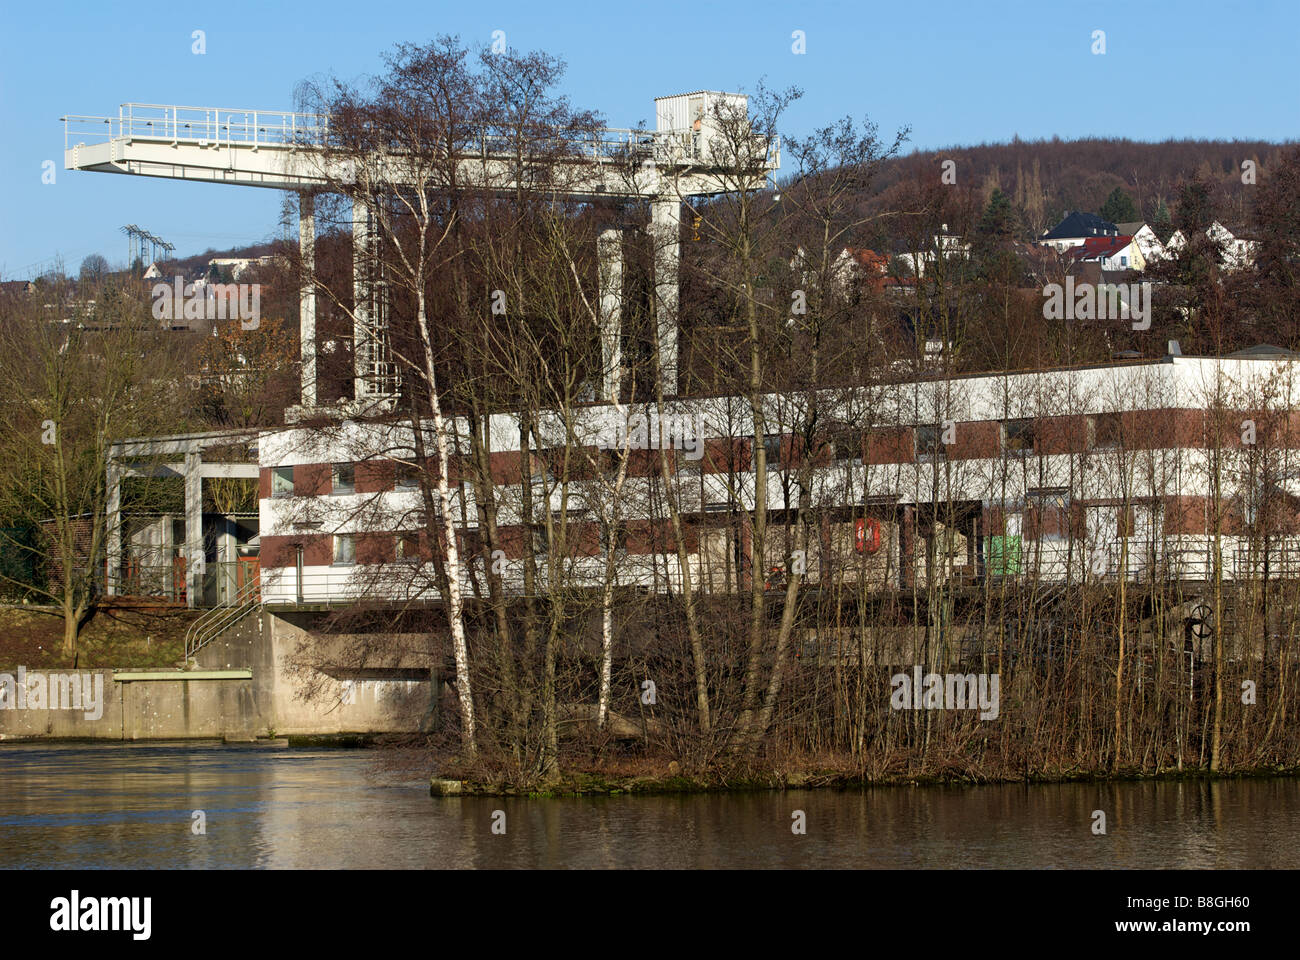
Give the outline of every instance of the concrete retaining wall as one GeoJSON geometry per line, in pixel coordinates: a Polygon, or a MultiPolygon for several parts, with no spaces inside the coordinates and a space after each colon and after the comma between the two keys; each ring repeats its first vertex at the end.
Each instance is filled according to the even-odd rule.
{"type": "Polygon", "coordinates": [[[428,671],[413,663],[360,671],[293,668],[290,663],[309,634],[301,627],[270,613],[254,614],[199,652],[197,670],[27,670],[20,698],[17,667],[0,667],[0,738],[139,739],[246,738],[271,736],[409,732],[427,728],[432,715],[428,671]],[[71,688],[89,684],[90,691],[102,688],[102,700],[70,702],[71,688]],[[34,686],[43,686],[45,692],[18,706],[34,686]],[[55,687],[65,692],[56,704],[55,687]]]}
{"type": "MultiPolygon", "coordinates": [[[[11,701],[0,706],[0,736],[7,738],[36,737],[121,740],[207,738],[229,737],[243,739],[257,735],[263,726],[253,693],[253,683],[248,671],[149,673],[107,670],[29,671],[25,679],[28,692],[41,682],[50,687],[49,677],[76,678],[80,685],[102,690],[102,702],[82,700],[72,705],[67,697],[56,703],[52,694],[37,706],[11,701]]],[[[0,671],[17,679],[17,670],[0,671]]]]}

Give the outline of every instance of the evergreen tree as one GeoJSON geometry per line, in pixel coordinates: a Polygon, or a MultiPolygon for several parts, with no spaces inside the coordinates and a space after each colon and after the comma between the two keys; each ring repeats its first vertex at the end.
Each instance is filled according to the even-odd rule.
{"type": "Polygon", "coordinates": [[[1152,228],[1161,242],[1166,242],[1173,233],[1172,215],[1162,197],[1158,202],[1151,221],[1152,228]]]}
{"type": "Polygon", "coordinates": [[[1004,195],[1000,189],[994,189],[979,224],[979,233],[992,240],[1010,240],[1016,232],[1017,219],[1009,198],[1004,195]]]}
{"type": "Polygon", "coordinates": [[[1131,197],[1121,187],[1116,187],[1110,194],[1098,213],[1103,219],[1116,224],[1135,221],[1139,219],[1139,213],[1131,197]]]}

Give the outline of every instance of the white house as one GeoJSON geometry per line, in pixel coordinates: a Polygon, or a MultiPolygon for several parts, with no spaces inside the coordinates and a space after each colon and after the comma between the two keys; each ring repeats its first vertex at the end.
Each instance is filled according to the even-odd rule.
{"type": "Polygon", "coordinates": [[[1102,270],[1109,271],[1133,270],[1138,271],[1145,269],[1146,260],[1134,237],[1122,235],[1118,236],[1093,238],[1067,251],[1066,255],[1074,263],[1089,262],[1098,262],[1102,270]]]}
{"type": "Polygon", "coordinates": [[[971,250],[971,245],[960,236],[949,232],[948,224],[941,224],[941,231],[932,236],[930,244],[925,250],[899,253],[899,260],[907,264],[914,276],[923,277],[927,265],[933,265],[939,258],[948,259],[955,257],[968,258],[971,250]]]}
{"type": "MultiPolygon", "coordinates": [[[[1216,219],[1206,231],[1206,235],[1222,250],[1222,261],[1224,268],[1231,271],[1241,269],[1252,264],[1257,253],[1259,242],[1238,237],[1216,219]]],[[[1187,245],[1187,239],[1180,229],[1175,232],[1165,246],[1168,256],[1175,256],[1187,245]]]]}
{"type": "Polygon", "coordinates": [[[1164,245],[1149,224],[1142,221],[1117,224],[1121,236],[1131,236],[1143,260],[1148,263],[1163,259],[1166,255],[1164,245]]]}

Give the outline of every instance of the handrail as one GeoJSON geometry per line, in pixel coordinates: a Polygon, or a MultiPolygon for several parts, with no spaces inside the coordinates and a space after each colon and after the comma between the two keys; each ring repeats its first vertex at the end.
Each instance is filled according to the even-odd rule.
{"type": "Polygon", "coordinates": [[[188,661],[198,650],[227,627],[240,619],[253,609],[261,605],[260,576],[246,584],[231,603],[215,607],[206,612],[193,623],[187,631],[185,641],[185,656],[188,661]]]}
{"type": "MultiPolygon", "coordinates": [[[[246,144],[254,146],[321,146],[330,139],[330,115],[279,110],[192,106],[129,102],[121,104],[117,116],[67,114],[59,119],[65,124],[65,150],[71,149],[73,137],[96,138],[78,143],[131,139],[198,142],[211,145],[246,144]]],[[[548,138],[555,142],[582,146],[594,158],[616,159],[628,154],[651,153],[658,159],[692,161],[690,133],[679,130],[653,131],[640,128],[604,127],[592,132],[576,132],[548,138]]],[[[464,138],[467,155],[476,147],[482,155],[506,154],[514,130],[507,124],[485,124],[473,129],[466,128],[464,138]]],[[[776,135],[767,139],[767,162],[779,167],[780,139],[776,135]]]]}

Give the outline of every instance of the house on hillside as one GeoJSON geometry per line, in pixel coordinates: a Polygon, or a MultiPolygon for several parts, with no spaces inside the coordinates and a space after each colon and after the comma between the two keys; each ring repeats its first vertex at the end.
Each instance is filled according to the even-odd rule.
{"type": "Polygon", "coordinates": [[[1061,252],[1082,244],[1089,239],[1120,236],[1120,231],[1118,226],[1094,214],[1071,211],[1062,221],[1042,234],[1037,241],[1040,245],[1049,246],[1061,252]]]}
{"type": "MultiPolygon", "coordinates": [[[[1234,271],[1250,266],[1253,262],[1259,246],[1258,241],[1243,236],[1244,230],[1231,231],[1216,219],[1204,232],[1222,253],[1221,261],[1225,270],[1234,271]]],[[[1169,256],[1177,256],[1187,244],[1187,239],[1182,230],[1177,230],[1170,238],[1165,248],[1169,256]]]]}
{"type": "Polygon", "coordinates": [[[1238,270],[1252,265],[1260,244],[1257,240],[1246,237],[1244,228],[1230,230],[1217,220],[1207,229],[1207,235],[1223,252],[1223,264],[1227,270],[1238,270]]]}
{"type": "Polygon", "coordinates": [[[7,296],[25,296],[34,293],[36,288],[34,282],[30,280],[18,280],[14,281],[4,281],[0,282],[0,295],[7,296]]]}
{"type": "Polygon", "coordinates": [[[845,247],[837,258],[833,267],[837,281],[846,285],[855,273],[863,277],[864,284],[873,290],[881,290],[889,273],[889,260],[887,256],[878,253],[868,248],[845,247]]]}
{"type": "MultiPolygon", "coordinates": [[[[890,275],[890,257],[869,249],[845,246],[831,265],[832,278],[841,289],[847,288],[857,277],[865,288],[877,293],[887,290],[897,291],[915,286],[915,278],[890,275]]],[[[791,263],[792,268],[799,270],[801,264],[806,258],[805,251],[800,247],[791,263]]],[[[805,283],[814,283],[813,278],[809,269],[801,270],[805,283]]]]}
{"type": "Polygon", "coordinates": [[[943,223],[939,232],[933,235],[928,245],[924,249],[917,251],[912,250],[900,252],[897,258],[908,266],[914,276],[923,278],[927,267],[932,265],[940,259],[969,258],[972,245],[957,234],[950,232],[948,224],[943,223]]]}
{"type": "Polygon", "coordinates": [[[1121,236],[1131,236],[1144,262],[1149,263],[1162,259],[1166,256],[1164,245],[1150,225],[1143,221],[1138,221],[1117,224],[1121,236]]]}
{"type": "Polygon", "coordinates": [[[1146,261],[1133,236],[1127,235],[1110,237],[1099,237],[1086,240],[1081,244],[1066,251],[1065,255],[1071,264],[1093,261],[1098,263],[1103,271],[1140,271],[1144,269],[1146,261]]]}
{"type": "Polygon", "coordinates": [[[234,282],[239,282],[245,273],[250,269],[271,264],[276,259],[273,254],[260,257],[250,258],[213,258],[208,261],[206,277],[215,280],[223,279],[227,277],[234,282]]]}

